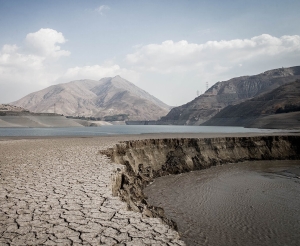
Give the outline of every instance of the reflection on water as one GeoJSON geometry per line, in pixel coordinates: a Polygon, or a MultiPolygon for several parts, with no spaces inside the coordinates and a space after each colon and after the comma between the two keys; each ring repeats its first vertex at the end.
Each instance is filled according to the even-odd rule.
{"type": "Polygon", "coordinates": [[[258,161],[224,165],[204,170],[184,174],[161,177],[144,190],[150,203],[156,206],[163,207],[167,216],[176,222],[183,240],[189,245],[281,245],[300,245],[300,161],[258,161]]]}

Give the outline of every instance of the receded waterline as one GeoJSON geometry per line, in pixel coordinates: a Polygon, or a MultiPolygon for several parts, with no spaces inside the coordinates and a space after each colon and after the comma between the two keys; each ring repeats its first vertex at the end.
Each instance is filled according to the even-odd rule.
{"type": "MultiPolygon", "coordinates": [[[[298,136],[256,136],[254,137],[228,137],[206,138],[181,138],[149,139],[135,140],[125,141],[107,150],[100,151],[101,154],[105,154],[111,158],[114,162],[126,165],[124,171],[118,173],[114,179],[113,192],[128,204],[128,208],[141,213],[146,216],[161,218],[164,222],[175,228],[174,224],[169,218],[174,219],[171,217],[167,218],[160,207],[166,208],[166,206],[160,204],[153,206],[147,202],[143,189],[156,178],[172,174],[179,174],[176,178],[182,173],[198,170],[205,169],[222,164],[250,161],[271,160],[300,160],[299,152],[300,144],[298,136]]],[[[227,243],[222,244],[221,241],[217,245],[236,245],[236,237],[228,238],[226,233],[221,235],[222,241],[227,243]]],[[[204,239],[203,243],[191,241],[187,244],[194,245],[215,245],[209,243],[206,236],[201,232],[204,239]]],[[[212,204],[222,204],[221,196],[217,196],[218,201],[212,204]]],[[[185,231],[181,232],[184,237],[191,229],[190,227],[185,231]]],[[[188,212],[192,212],[191,221],[194,217],[194,212],[191,208],[188,212]]],[[[252,230],[245,227],[243,234],[252,230]]],[[[193,195],[184,199],[187,200],[190,198],[197,198],[197,196],[193,195]]],[[[176,212],[185,216],[184,212],[180,210],[176,212]]],[[[177,190],[177,194],[188,194],[177,190]]],[[[245,180],[241,179],[238,184],[243,184],[245,180]]],[[[169,204],[173,207],[173,202],[169,204]]],[[[243,217],[236,216],[238,219],[243,217]]],[[[194,200],[196,205],[197,199],[194,200]]],[[[206,189],[210,189],[209,185],[206,189]]],[[[175,199],[179,198],[175,195],[175,199]]],[[[190,236],[188,238],[194,238],[190,236]]]]}
{"type": "Polygon", "coordinates": [[[300,227],[300,160],[282,161],[255,161],[232,164],[176,175],[171,175],[158,178],[150,185],[143,190],[148,198],[149,204],[163,208],[167,217],[175,221],[182,239],[189,245],[300,245],[299,231],[300,227]]]}

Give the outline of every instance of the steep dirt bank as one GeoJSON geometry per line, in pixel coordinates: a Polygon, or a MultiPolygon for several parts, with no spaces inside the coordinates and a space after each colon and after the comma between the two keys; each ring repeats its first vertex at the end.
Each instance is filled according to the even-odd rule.
{"type": "Polygon", "coordinates": [[[177,174],[194,170],[198,170],[208,168],[215,165],[251,160],[300,159],[300,136],[260,136],[256,137],[236,137],[214,138],[204,138],[156,139],[125,141],[108,150],[99,152],[108,156],[115,162],[127,166],[125,171],[120,170],[114,177],[113,193],[120,196],[122,200],[126,201],[130,209],[141,212],[146,216],[153,217],[160,217],[168,224],[176,228],[176,224],[166,218],[164,215],[163,209],[151,206],[147,202],[143,190],[154,178],[170,174],[177,174]]]}

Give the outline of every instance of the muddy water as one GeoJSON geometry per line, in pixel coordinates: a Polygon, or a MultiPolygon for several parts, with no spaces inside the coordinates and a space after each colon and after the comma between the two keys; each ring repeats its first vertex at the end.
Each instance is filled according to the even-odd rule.
{"type": "Polygon", "coordinates": [[[189,245],[212,245],[216,246],[243,245],[300,245],[300,161],[258,161],[224,165],[204,170],[158,178],[144,190],[149,202],[156,206],[163,207],[167,216],[178,223],[178,228],[183,240],[189,245]]]}

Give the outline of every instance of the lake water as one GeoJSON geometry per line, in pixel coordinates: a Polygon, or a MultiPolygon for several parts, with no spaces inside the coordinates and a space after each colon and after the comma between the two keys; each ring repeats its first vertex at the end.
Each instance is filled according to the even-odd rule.
{"type": "Polygon", "coordinates": [[[177,175],[171,175],[159,178],[144,190],[150,204],[164,208],[166,215],[177,223],[180,234],[187,245],[234,246],[271,245],[286,246],[300,246],[300,160],[293,161],[257,161],[223,165],[204,170],[177,175]]]}
{"type": "Polygon", "coordinates": [[[270,133],[278,131],[282,132],[282,130],[274,130],[249,128],[237,127],[228,127],[206,126],[192,126],[156,125],[152,126],[142,125],[110,125],[112,126],[90,127],[81,127],[59,128],[0,128],[0,136],[103,136],[108,135],[131,134],[160,133],[254,133],[252,132],[261,133],[270,133]]]}

